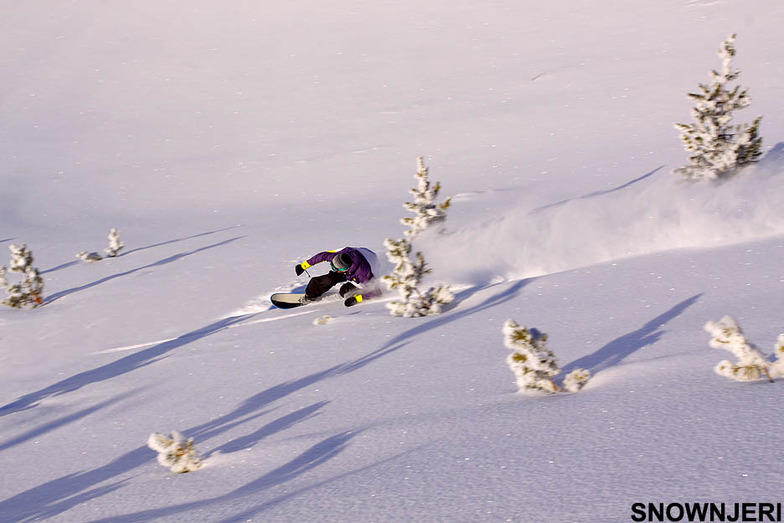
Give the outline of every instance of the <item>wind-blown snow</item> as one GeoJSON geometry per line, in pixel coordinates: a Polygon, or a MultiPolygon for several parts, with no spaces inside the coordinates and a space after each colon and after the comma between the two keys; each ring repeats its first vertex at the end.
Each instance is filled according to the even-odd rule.
{"type": "Polygon", "coordinates": [[[29,311],[0,309],[0,521],[510,521],[523,522],[630,521],[632,503],[781,503],[781,382],[732,383],[712,370],[723,356],[711,349],[702,325],[730,314],[761,353],[770,354],[784,328],[784,215],[782,211],[784,65],[780,47],[784,8],[780,0],[738,1],[496,2],[264,2],[43,0],[4,3],[0,22],[0,266],[11,244],[28,244],[45,281],[45,306],[29,311]],[[294,265],[324,249],[370,247],[382,256],[384,238],[399,238],[419,155],[452,202],[442,235],[426,232],[413,243],[433,268],[432,279],[455,286],[455,304],[442,315],[417,319],[391,318],[384,307],[390,295],[347,309],[335,297],[293,312],[270,308],[272,292],[303,289],[308,278],[294,276],[294,265]],[[687,95],[719,65],[715,50],[730,33],[737,33],[739,80],[754,100],[737,122],[761,115],[766,157],[756,169],[721,185],[683,184],[670,172],[687,160],[672,123],[689,120],[687,95]],[[577,395],[518,395],[501,329],[509,318],[546,333],[563,375],[582,367],[592,379],[577,395]],[[147,438],[176,431],[193,440],[205,466],[186,475],[159,466],[147,438]],[[122,232],[121,255],[88,265],[75,258],[79,252],[103,252],[112,227],[122,232]]]}

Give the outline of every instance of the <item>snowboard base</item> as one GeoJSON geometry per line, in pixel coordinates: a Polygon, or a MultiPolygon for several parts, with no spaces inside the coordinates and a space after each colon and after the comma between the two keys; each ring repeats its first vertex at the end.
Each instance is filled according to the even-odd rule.
{"type": "Polygon", "coordinates": [[[271,295],[270,299],[273,305],[282,309],[288,309],[298,307],[304,305],[303,300],[306,294],[302,293],[276,293],[271,295]]]}

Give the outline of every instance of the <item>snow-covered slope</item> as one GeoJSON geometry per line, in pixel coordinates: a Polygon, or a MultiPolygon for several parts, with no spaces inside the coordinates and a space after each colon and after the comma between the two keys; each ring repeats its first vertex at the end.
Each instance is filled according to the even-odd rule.
{"type": "Polygon", "coordinates": [[[632,503],[778,502],[784,481],[776,456],[782,444],[781,383],[733,383],[712,372],[726,354],[709,348],[703,324],[731,313],[766,354],[784,329],[782,177],[784,69],[779,36],[784,10],[780,2],[629,1],[620,4],[516,2],[295,2],[266,8],[255,3],[51,1],[7,3],[0,18],[0,266],[9,244],[27,243],[45,279],[46,305],[30,312],[0,309],[0,521],[630,521],[632,503]],[[292,267],[317,251],[356,244],[382,252],[384,237],[397,237],[419,154],[453,201],[444,235],[425,234],[418,241],[438,280],[458,286],[455,306],[442,315],[417,319],[391,318],[382,299],[348,309],[335,300],[288,311],[269,308],[270,293],[304,286],[292,267]],[[762,113],[766,155],[757,169],[721,186],[683,185],[669,173],[686,159],[671,123],[690,119],[687,93],[706,80],[722,38],[738,33],[738,69],[755,102],[737,117],[746,121],[762,113]],[[563,369],[588,368],[594,377],[579,395],[517,395],[500,328],[508,317],[546,332],[563,369]],[[193,438],[207,466],[179,476],[161,467],[146,444],[149,433],[175,430],[193,438]],[[118,227],[127,248],[116,258],[85,265],[74,255],[103,249],[110,228],[118,227]]]}

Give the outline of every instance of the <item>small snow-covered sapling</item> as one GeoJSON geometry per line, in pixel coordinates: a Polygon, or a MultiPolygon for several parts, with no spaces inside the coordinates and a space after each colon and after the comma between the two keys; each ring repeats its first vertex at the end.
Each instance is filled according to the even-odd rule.
{"type": "Polygon", "coordinates": [[[704,328],[712,337],[709,343],[709,347],[727,350],[736,356],[738,361],[723,360],[713,369],[718,374],[737,381],[756,381],[764,377],[772,382],[774,377],[784,376],[784,334],[779,336],[775,350],[776,362],[771,362],[768,357],[749,342],[736,320],[729,316],[725,316],[720,321],[710,321],[705,324],[704,328]]]}
{"type": "Polygon", "coordinates": [[[158,433],[152,433],[148,439],[148,446],[159,453],[157,459],[161,465],[169,468],[172,472],[179,473],[184,473],[197,470],[202,467],[203,463],[193,445],[193,438],[187,438],[178,431],[173,431],[170,436],[158,433]]]}
{"type": "Polygon", "coordinates": [[[554,354],[546,347],[547,335],[535,329],[529,329],[510,319],[504,323],[505,346],[513,351],[507,358],[507,364],[515,375],[518,388],[521,391],[528,389],[540,390],[551,393],[559,390],[553,379],[560,371],[554,354]]]}
{"type": "Polygon", "coordinates": [[[119,253],[120,250],[124,247],[124,243],[120,239],[119,231],[115,228],[112,228],[108,236],[109,242],[109,247],[105,248],[104,251],[107,255],[107,257],[116,257],[119,253]]]}
{"type": "Polygon", "coordinates": [[[37,268],[33,266],[33,255],[26,245],[9,245],[11,253],[10,270],[3,267],[0,276],[0,281],[9,296],[1,303],[14,308],[34,308],[43,304],[43,292],[44,282],[37,268]],[[15,284],[10,284],[6,277],[8,271],[21,274],[22,280],[15,284]]]}
{"type": "Polygon", "coordinates": [[[584,369],[576,369],[568,374],[565,379],[562,388],[555,383],[554,379],[561,371],[557,363],[557,359],[553,352],[546,347],[547,334],[521,326],[510,318],[504,323],[505,346],[513,351],[507,358],[507,364],[514,373],[519,391],[528,389],[544,391],[550,393],[565,391],[570,392],[577,392],[582,389],[591,377],[590,372],[584,369]]]}
{"type": "MultiPolygon", "coordinates": [[[[107,238],[109,239],[109,246],[103,250],[106,254],[106,257],[114,257],[118,256],[120,250],[124,247],[124,243],[120,239],[119,230],[112,228],[107,238]]],[[[78,258],[85,262],[97,262],[105,259],[99,253],[83,251],[77,254],[77,258],[78,258]]]]}
{"type": "Polygon", "coordinates": [[[565,376],[563,383],[563,388],[569,392],[575,393],[581,390],[589,380],[591,378],[591,374],[588,370],[582,369],[576,369],[565,376]]]}

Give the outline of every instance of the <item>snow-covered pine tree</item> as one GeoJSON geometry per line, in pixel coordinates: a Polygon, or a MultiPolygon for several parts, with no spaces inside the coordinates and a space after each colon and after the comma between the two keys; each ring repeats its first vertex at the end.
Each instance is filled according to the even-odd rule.
{"type": "Polygon", "coordinates": [[[171,471],[177,473],[184,473],[197,470],[203,465],[203,463],[193,445],[193,438],[186,439],[184,435],[177,431],[173,431],[170,437],[159,433],[152,433],[148,439],[148,446],[153,450],[159,453],[157,457],[158,462],[163,466],[170,468],[171,471]]]}
{"type": "Polygon", "coordinates": [[[560,372],[555,355],[546,347],[547,335],[535,329],[529,329],[520,325],[510,318],[503,326],[503,332],[505,336],[505,346],[513,351],[507,358],[507,363],[515,376],[517,385],[520,391],[527,389],[540,390],[551,393],[559,390],[553,379],[560,372]]]}
{"type": "Polygon", "coordinates": [[[44,283],[37,268],[33,267],[34,258],[31,251],[24,245],[10,245],[11,256],[9,272],[19,273],[23,279],[15,284],[10,284],[6,279],[7,270],[3,268],[1,280],[8,295],[2,304],[15,308],[34,308],[43,304],[42,298],[44,283]]]}
{"type": "Polygon", "coordinates": [[[409,191],[414,195],[414,202],[408,202],[403,206],[417,216],[400,219],[402,224],[410,226],[404,233],[404,238],[397,241],[387,238],[384,243],[387,250],[387,257],[394,266],[392,273],[382,278],[390,289],[397,289],[401,295],[402,301],[393,302],[387,305],[391,315],[406,317],[418,317],[442,313],[443,307],[454,300],[454,295],[448,285],[432,287],[423,292],[418,289],[424,276],[432,271],[428,267],[421,252],[416,253],[415,260],[411,260],[412,241],[430,225],[444,221],[446,217],[445,213],[450,204],[450,197],[441,204],[434,203],[441,188],[438,182],[432,189],[428,178],[429,169],[425,166],[423,157],[417,158],[418,170],[415,177],[418,181],[418,187],[409,191]]]}
{"type": "Polygon", "coordinates": [[[761,116],[756,118],[751,124],[730,125],[734,111],[748,107],[751,101],[746,89],[741,90],[739,85],[730,90],[728,84],[737,78],[740,72],[732,68],[735,55],[735,33],[722,43],[718,53],[723,63],[720,71],[713,70],[711,84],[699,84],[700,92],[687,95],[696,102],[692,112],[693,124],[675,124],[676,129],[681,131],[680,138],[686,150],[692,154],[689,158],[689,165],[675,169],[674,173],[679,174],[690,180],[714,180],[727,178],[735,174],[742,168],[758,161],[761,155],[762,138],[758,135],[761,116]]]}
{"type": "Polygon", "coordinates": [[[394,264],[394,270],[383,278],[389,288],[398,290],[402,300],[389,303],[387,307],[392,315],[406,317],[418,317],[437,314],[442,312],[444,306],[454,301],[454,296],[449,287],[445,285],[433,287],[424,292],[419,290],[419,286],[423,277],[431,272],[427,265],[421,252],[417,252],[415,262],[410,256],[412,245],[407,239],[392,240],[386,238],[385,245],[389,261],[394,264]]]}
{"type": "Polygon", "coordinates": [[[109,246],[103,250],[107,255],[107,257],[116,257],[119,253],[120,250],[124,247],[124,243],[120,240],[120,236],[119,232],[116,228],[112,228],[108,236],[109,246]]]}
{"type": "MultiPolygon", "coordinates": [[[[770,369],[771,363],[767,357],[748,341],[737,322],[731,316],[726,316],[719,321],[708,321],[703,329],[713,336],[709,343],[709,347],[731,351],[738,358],[738,362],[723,360],[714,369],[717,374],[739,381],[753,381],[761,379],[763,376],[772,381],[770,369]]],[[[777,345],[777,355],[780,354],[781,345],[777,345]]],[[[778,343],[784,343],[784,339],[780,335],[778,343]]],[[[778,361],[776,371],[780,369],[778,361]]]]}
{"type": "Polygon", "coordinates": [[[446,218],[446,211],[451,203],[451,198],[447,198],[443,203],[437,204],[436,200],[441,188],[439,181],[432,187],[428,178],[430,169],[425,165],[423,157],[417,157],[418,170],[414,177],[417,181],[417,187],[409,191],[414,197],[412,202],[406,202],[403,208],[415,214],[415,216],[402,218],[400,222],[410,228],[404,233],[407,239],[413,241],[417,236],[431,225],[443,222],[446,218]]]}
{"type": "Polygon", "coordinates": [[[554,354],[546,345],[547,335],[535,329],[529,329],[520,325],[510,318],[504,323],[503,330],[505,337],[505,346],[513,351],[507,358],[506,362],[515,375],[519,392],[527,389],[538,390],[553,393],[565,390],[569,392],[579,392],[591,377],[590,372],[584,369],[575,369],[566,376],[563,389],[555,383],[554,377],[561,372],[554,354]]]}

